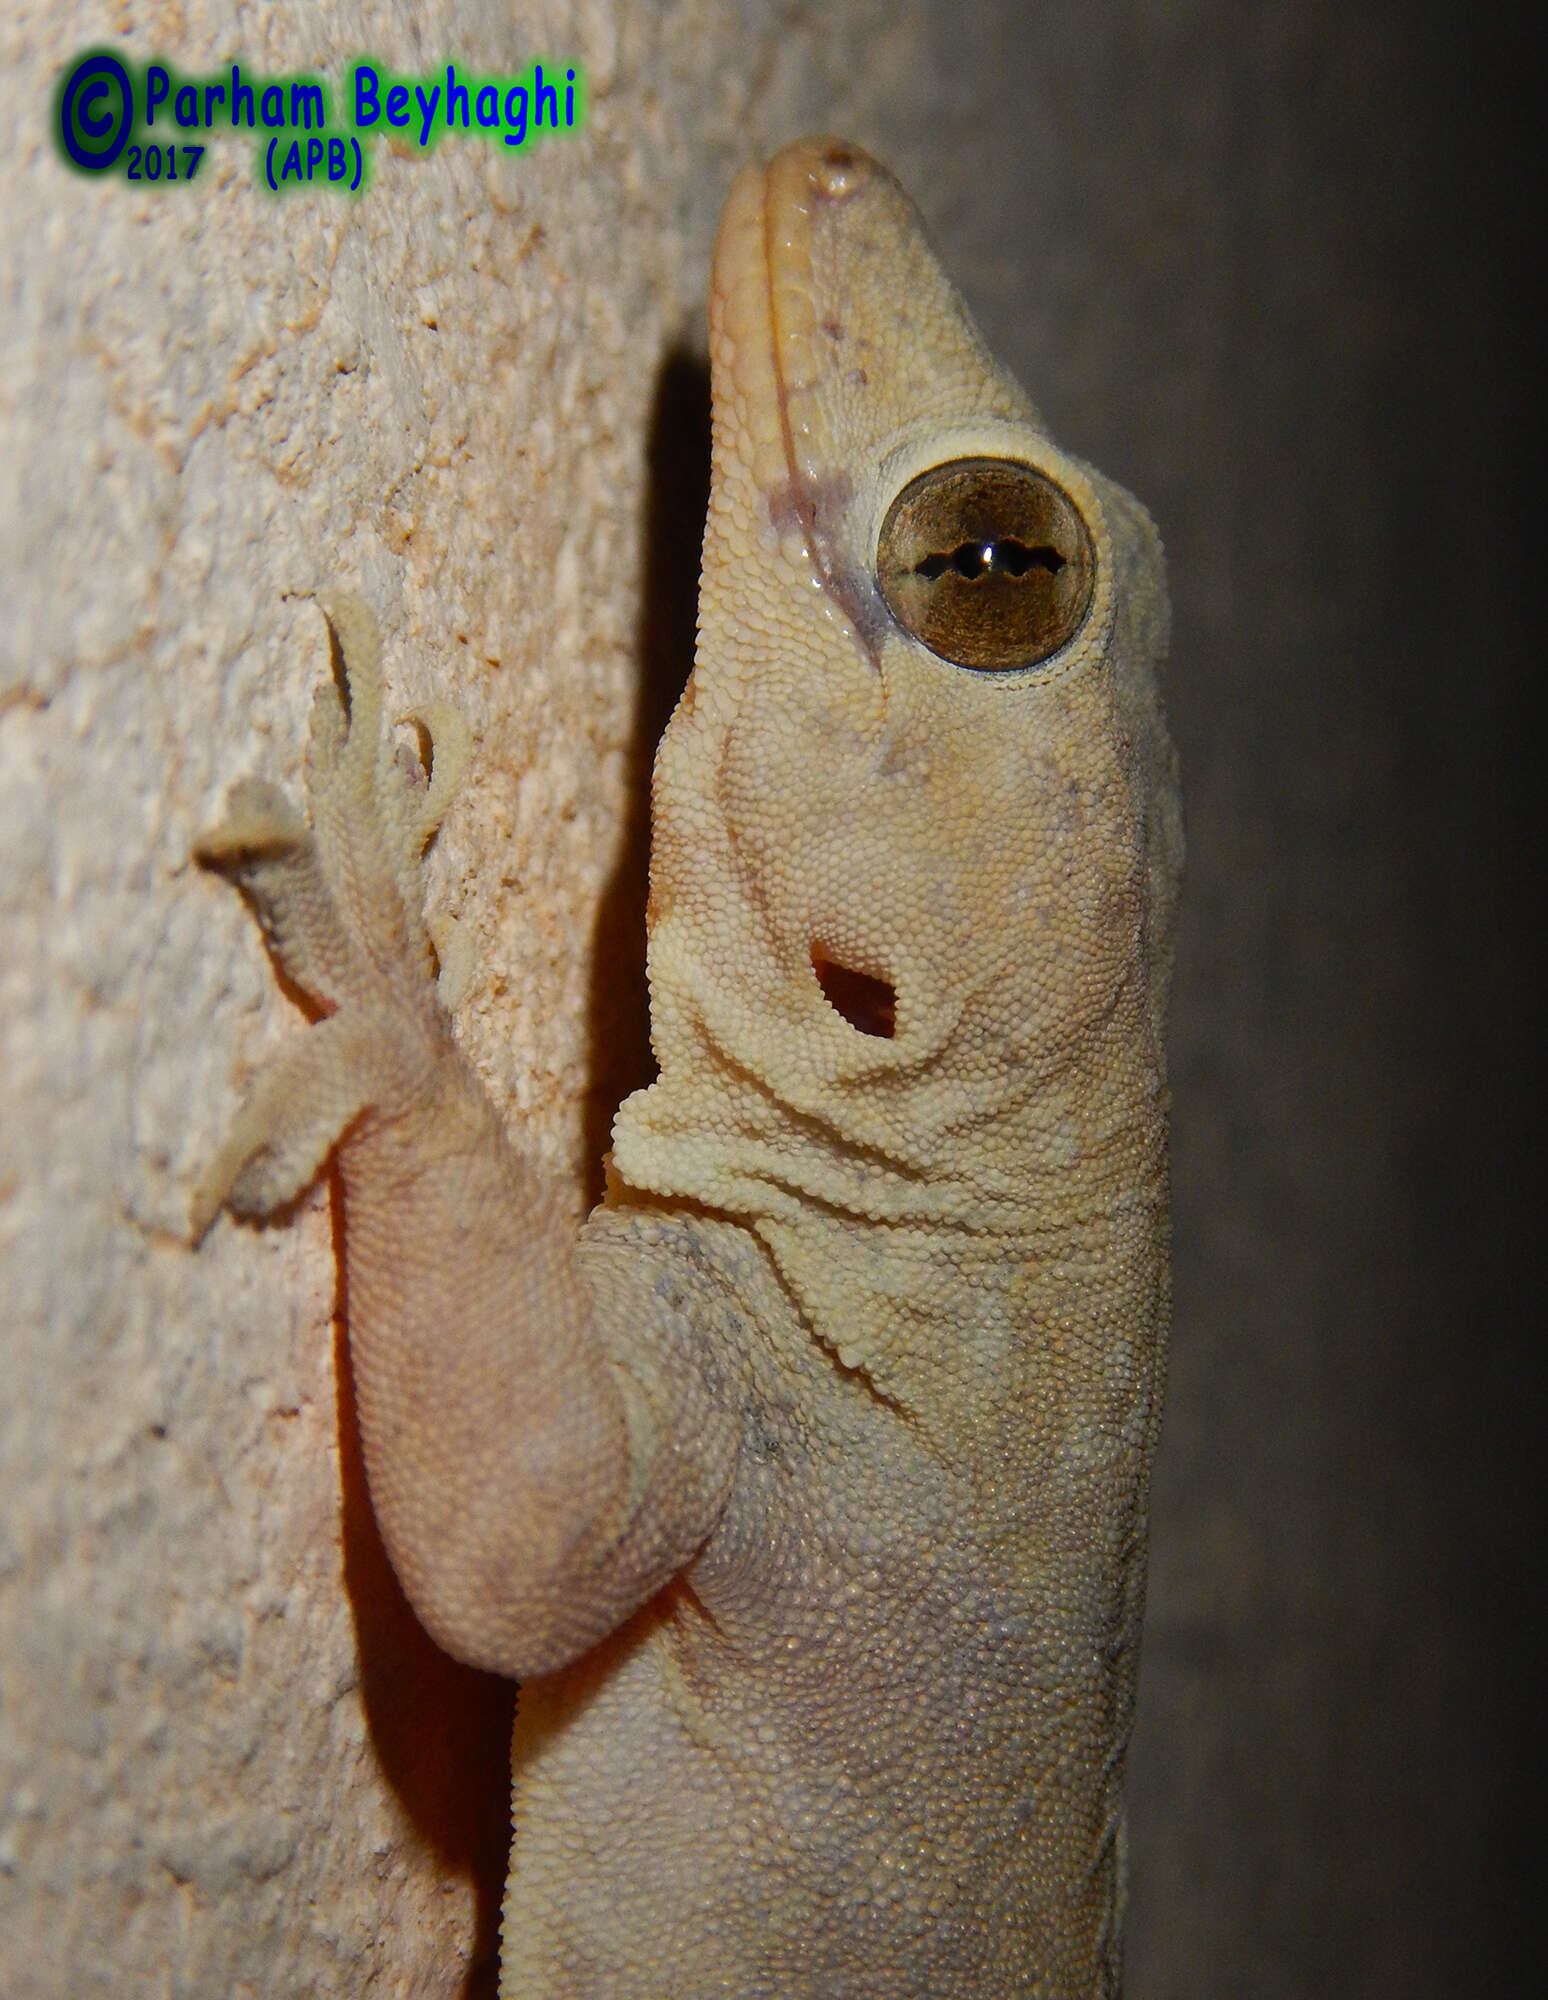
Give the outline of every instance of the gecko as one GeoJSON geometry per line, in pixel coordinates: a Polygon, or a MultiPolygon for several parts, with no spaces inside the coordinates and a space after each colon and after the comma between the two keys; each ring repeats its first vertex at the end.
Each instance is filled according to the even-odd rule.
{"type": "Polygon", "coordinates": [[[316,696],[307,762],[308,820],[278,787],[248,779],[198,853],[246,894],[278,965],[319,1016],[261,1070],[195,1200],[193,1222],[270,1216],[335,1158],[342,1185],[349,1335],[370,1494],[389,1555],[421,1622],[452,1655],[523,1682],[513,1749],[512,1857],[502,1919],[502,2000],[908,2000],[1117,1994],[1125,1881],[1123,1788],[1144,1598],[1147,1499],[1170,1319],[1164,1027],[1182,841],[1176,772],[1157,687],[1169,622],[1160,539],[1139,502],[1056,445],[1024,391],[992,357],[897,181],[852,144],[795,143],[734,181],[717,235],[710,310],[712,468],[695,665],[655,763],[647,965],[657,1077],[618,1111],[604,1199],[578,1232],[508,1132],[451,1031],[452,958],[423,909],[422,856],[473,754],[451,706],[417,716],[425,756],[394,749],[375,622],[353,598],[326,599],[337,672],[316,696]]]}

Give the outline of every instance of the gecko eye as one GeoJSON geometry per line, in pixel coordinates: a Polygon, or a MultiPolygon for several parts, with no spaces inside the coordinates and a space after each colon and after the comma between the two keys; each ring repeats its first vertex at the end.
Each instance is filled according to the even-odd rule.
{"type": "Polygon", "coordinates": [[[1082,623],[1091,600],[1095,562],[1089,534],[1073,502],[1061,488],[1030,466],[1007,460],[972,457],[933,467],[907,483],[888,510],[879,538],[877,568],[881,592],[896,621],[942,659],[978,671],[1009,671],[1037,665],[1064,646],[1082,623]]]}

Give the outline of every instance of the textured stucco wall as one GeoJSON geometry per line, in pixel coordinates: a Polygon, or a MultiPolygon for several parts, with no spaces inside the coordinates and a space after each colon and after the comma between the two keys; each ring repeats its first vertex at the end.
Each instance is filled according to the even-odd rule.
{"type": "Polygon", "coordinates": [[[0,1990],[10,1997],[483,1992],[503,1850],[505,1689],[444,1662],[397,1598],[370,1521],[331,1323],[336,1277],[326,1192],[262,1233],[219,1224],[197,1257],[181,1241],[189,1188],[262,1050],[298,1028],[235,896],[188,865],[189,840],[244,771],[294,778],[325,641],[306,592],[340,576],[377,607],[396,694],[451,694],[479,732],[478,779],[433,851],[434,892],[475,935],[479,969],[458,1027],[528,1142],[583,1203],[612,1107],[640,1062],[640,803],[652,740],[686,667],[707,434],[697,344],[713,220],[736,162],[804,129],[839,128],[875,148],[917,193],[980,317],[1067,442],[1146,498],[1167,535],[1177,616],[1170,706],[1189,784],[1190,870],[1174,1027],[1179,1311],[1135,1768],[1133,1992],[1140,2000],[1511,1991],[1526,1667],[1515,1604],[1531,1559],[1526,1436],[1541,1310],[1526,1173],[1539,1062],[1517,939],[1527,932],[1525,517],[1516,282],[1530,182],[1509,22],[1455,37],[1446,14],[1393,0],[1197,0],[613,4],[11,8],[0,37],[0,1273],[0,1990]],[[407,72],[576,56],[592,82],[588,131],[513,159],[465,142],[379,155],[368,198],[259,196],[244,144],[216,141],[193,188],[137,191],[68,177],[45,134],[58,65],[99,38],[202,72],[228,59],[337,74],[362,49],[407,72]]]}
{"type": "Polygon", "coordinates": [[[507,1691],[450,1667],[417,1633],[384,1569],[335,1381],[331,1215],[320,1191],[287,1229],[217,1229],[197,1256],[181,1242],[190,1184],[266,1046],[298,1028],[235,896],[188,864],[190,840],[244,771],[295,778],[326,639],[307,592],[342,577],[377,608],[397,695],[452,694],[479,732],[479,778],[436,851],[434,893],[472,928],[481,966],[462,1018],[467,1040],[541,1159],[577,1191],[637,1047],[638,980],[616,1003],[594,962],[594,932],[639,931],[639,894],[623,841],[647,771],[635,721],[638,656],[683,638],[681,606],[641,606],[646,535],[672,535],[676,485],[703,496],[703,390],[661,366],[675,343],[699,341],[709,244],[720,199],[743,153],[842,111],[857,46],[892,11],[854,8],[841,34],[790,28],[776,8],[477,5],[243,9],[199,2],[184,9],[60,7],[0,27],[5,164],[3,784],[5,1396],[0,1585],[0,1988],[8,1995],[449,1993],[461,1958],[490,1952],[504,1836],[507,1691]],[[450,139],[431,155],[378,147],[376,186],[356,204],[323,192],[274,201],[254,187],[248,143],[217,136],[194,185],[173,191],[70,178],[47,140],[48,92],[64,59],[99,38],[199,75],[240,54],[250,71],[342,70],[364,48],[398,71],[518,71],[537,56],[579,59],[591,85],[588,129],[522,153],[450,139]]]}

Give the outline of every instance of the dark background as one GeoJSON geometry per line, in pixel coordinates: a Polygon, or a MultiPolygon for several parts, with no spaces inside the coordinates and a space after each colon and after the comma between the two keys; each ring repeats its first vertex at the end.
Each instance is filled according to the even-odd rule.
{"type": "Polygon", "coordinates": [[[1170,1399],[1154,1502],[1152,1585],[1132,1779],[1131,2000],[1216,1996],[1431,1996],[1531,1992],[1525,1933],[1545,1880],[1536,1763],[1543,1304],[1536,1159],[1542,1081],[1535,969],[1541,746],[1529,708],[1540,649],[1526,566],[1539,559],[1537,412],[1527,404],[1527,332],[1544,189],[1534,130],[1540,52],[1508,13],[1388,5],[942,6],[912,155],[895,155],[997,351],[1013,363],[1062,441],[1145,499],[1169,546],[1175,622],[1168,706],[1184,769],[1190,845],[1172,1031],[1177,1310],[1170,1399]]]}

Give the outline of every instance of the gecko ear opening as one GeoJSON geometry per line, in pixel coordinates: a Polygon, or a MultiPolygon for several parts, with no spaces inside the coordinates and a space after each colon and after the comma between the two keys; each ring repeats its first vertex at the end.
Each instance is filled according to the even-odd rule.
{"type": "Polygon", "coordinates": [[[875,1038],[892,1039],[896,1031],[896,990],[890,982],[842,964],[828,957],[819,945],[813,944],[810,953],[811,964],[825,999],[845,1021],[859,1032],[875,1038]]]}

